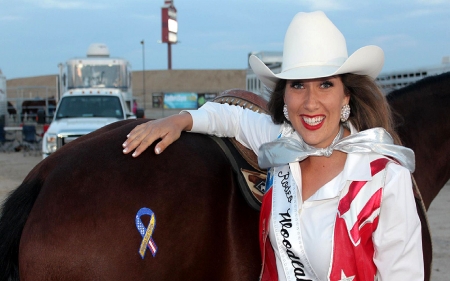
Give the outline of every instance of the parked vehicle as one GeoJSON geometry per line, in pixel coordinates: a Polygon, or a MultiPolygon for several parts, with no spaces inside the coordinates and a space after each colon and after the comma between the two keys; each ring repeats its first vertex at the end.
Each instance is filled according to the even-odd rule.
{"type": "Polygon", "coordinates": [[[88,49],[87,58],[75,58],[67,61],[64,68],[60,70],[60,84],[64,89],[64,93],[59,101],[52,121],[44,136],[42,144],[43,159],[64,145],[77,138],[113,122],[125,119],[136,118],[132,111],[133,100],[131,82],[131,67],[128,61],[124,59],[110,57],[108,47],[103,44],[92,44],[88,49]]]}
{"type": "Polygon", "coordinates": [[[8,111],[7,110],[7,105],[6,86],[6,77],[3,75],[1,69],[0,72],[0,126],[3,125],[5,125],[5,121],[7,116],[8,111]]]}

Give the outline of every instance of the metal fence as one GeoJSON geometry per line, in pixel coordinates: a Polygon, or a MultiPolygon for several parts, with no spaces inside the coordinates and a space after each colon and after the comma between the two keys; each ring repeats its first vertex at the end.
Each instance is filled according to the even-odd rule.
{"type": "Polygon", "coordinates": [[[6,118],[6,124],[15,125],[22,123],[35,123],[38,111],[42,109],[45,113],[46,124],[47,123],[51,122],[52,117],[56,107],[55,95],[57,90],[56,87],[40,86],[22,86],[18,87],[8,87],[6,93],[8,104],[8,114],[6,118]]]}

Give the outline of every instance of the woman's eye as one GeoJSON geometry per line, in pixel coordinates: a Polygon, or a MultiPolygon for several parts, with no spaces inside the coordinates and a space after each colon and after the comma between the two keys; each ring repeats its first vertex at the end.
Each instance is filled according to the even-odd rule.
{"type": "Polygon", "coordinates": [[[333,86],[333,83],[329,81],[325,81],[321,84],[321,88],[329,88],[333,86]]]}
{"type": "Polygon", "coordinates": [[[303,88],[303,84],[301,82],[297,81],[292,81],[291,84],[291,88],[298,89],[303,88]]]}

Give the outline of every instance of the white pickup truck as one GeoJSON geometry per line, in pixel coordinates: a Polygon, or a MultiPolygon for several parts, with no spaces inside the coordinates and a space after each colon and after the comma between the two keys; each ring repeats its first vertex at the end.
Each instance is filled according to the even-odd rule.
{"type": "Polygon", "coordinates": [[[131,68],[129,62],[123,59],[109,57],[109,49],[103,44],[93,44],[88,48],[87,58],[75,58],[66,62],[66,67],[60,74],[60,82],[64,89],[64,93],[59,101],[52,121],[44,135],[42,143],[42,153],[44,159],[59,148],[73,140],[113,122],[136,117],[132,111],[133,101],[131,82],[131,68]]]}

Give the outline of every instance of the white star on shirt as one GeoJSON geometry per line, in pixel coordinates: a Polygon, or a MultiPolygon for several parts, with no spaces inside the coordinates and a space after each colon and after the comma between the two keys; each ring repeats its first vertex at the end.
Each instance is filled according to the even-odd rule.
{"type": "Polygon", "coordinates": [[[338,281],[352,281],[355,277],[356,276],[351,276],[347,277],[345,274],[343,270],[341,270],[341,279],[338,281]]]}

